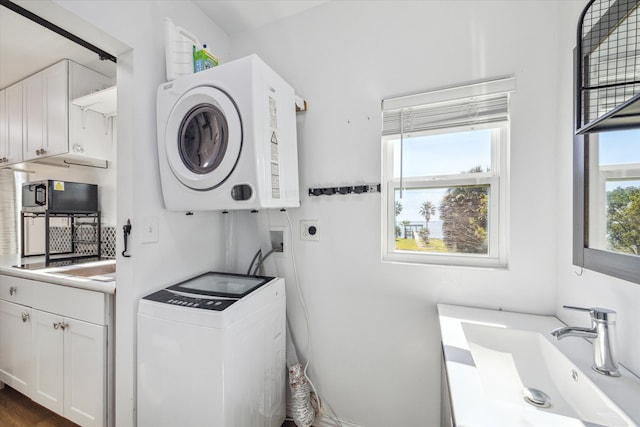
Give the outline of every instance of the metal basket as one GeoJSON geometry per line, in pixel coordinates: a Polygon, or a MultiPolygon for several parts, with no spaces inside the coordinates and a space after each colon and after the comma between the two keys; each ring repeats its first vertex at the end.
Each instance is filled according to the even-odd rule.
{"type": "Polygon", "coordinates": [[[610,130],[619,128],[640,126],[640,105],[634,106],[640,92],[640,70],[639,66],[640,52],[640,44],[638,40],[640,36],[638,0],[592,0],[583,11],[578,26],[578,38],[576,50],[576,83],[577,87],[576,130],[579,133],[596,130],[610,130]]]}

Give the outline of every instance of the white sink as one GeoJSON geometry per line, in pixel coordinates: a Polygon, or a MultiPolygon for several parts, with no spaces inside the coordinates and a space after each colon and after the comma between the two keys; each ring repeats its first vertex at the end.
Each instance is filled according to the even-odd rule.
{"type": "Polygon", "coordinates": [[[524,389],[534,389],[544,392],[549,398],[550,407],[539,410],[574,418],[605,426],[630,426],[634,424],[618,406],[599,390],[590,379],[541,333],[523,330],[495,327],[463,322],[462,326],[474,361],[487,395],[510,404],[525,407],[533,405],[524,399],[524,389]]]}
{"type": "Polygon", "coordinates": [[[563,323],[554,317],[533,315],[455,306],[438,305],[450,399],[458,426],[506,426],[510,427],[525,426],[612,426],[638,426],[640,394],[640,380],[623,367],[621,378],[606,377],[593,371],[590,367],[593,362],[591,344],[584,339],[574,338],[558,341],[549,332],[563,323]],[[549,405],[538,406],[525,398],[525,394],[542,392],[549,405]]]}

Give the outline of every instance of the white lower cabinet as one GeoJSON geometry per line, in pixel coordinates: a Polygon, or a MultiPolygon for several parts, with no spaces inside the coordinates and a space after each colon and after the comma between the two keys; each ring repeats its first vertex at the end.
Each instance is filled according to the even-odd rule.
{"type": "Polygon", "coordinates": [[[32,335],[32,365],[34,369],[34,378],[30,396],[34,401],[59,414],[63,414],[64,409],[63,402],[63,338],[62,331],[59,327],[55,328],[51,325],[61,324],[61,317],[37,310],[33,310],[32,335]]]}
{"type": "Polygon", "coordinates": [[[112,404],[109,397],[111,385],[108,368],[110,364],[108,338],[112,296],[98,292],[5,276],[0,276],[0,381],[23,393],[39,404],[84,427],[101,427],[114,425],[107,416],[112,404]],[[16,298],[19,303],[6,299],[16,298]]]}
{"type": "Polygon", "coordinates": [[[36,402],[80,425],[87,426],[103,426],[106,391],[106,327],[33,309],[32,316],[33,320],[32,343],[33,365],[35,369],[31,398],[36,402]]]}
{"type": "Polygon", "coordinates": [[[89,426],[101,426],[105,424],[107,408],[105,404],[107,400],[106,368],[107,364],[106,353],[106,326],[101,326],[77,320],[66,319],[65,323],[69,325],[65,330],[64,347],[64,385],[65,416],[78,424],[89,426]]]}
{"type": "Polygon", "coordinates": [[[31,334],[32,330],[31,317],[31,308],[22,305],[0,300],[0,382],[4,383],[24,394],[28,394],[32,369],[29,356],[31,352],[31,334]]]}

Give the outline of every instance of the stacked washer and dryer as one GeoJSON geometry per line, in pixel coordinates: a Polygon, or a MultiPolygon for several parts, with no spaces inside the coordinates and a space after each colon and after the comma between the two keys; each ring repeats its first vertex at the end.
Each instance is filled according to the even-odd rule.
{"type": "MultiPolygon", "coordinates": [[[[286,311],[284,279],[210,272],[160,290],[142,298],[138,308],[138,359],[137,418],[139,427],[181,426],[244,427],[280,427],[285,417],[286,355],[286,311]]],[[[181,77],[160,86],[157,95],[157,121],[159,161],[162,190],[166,208],[171,211],[229,210],[298,207],[299,199],[295,113],[295,95],[293,89],[255,54],[205,71],[181,77]]]]}

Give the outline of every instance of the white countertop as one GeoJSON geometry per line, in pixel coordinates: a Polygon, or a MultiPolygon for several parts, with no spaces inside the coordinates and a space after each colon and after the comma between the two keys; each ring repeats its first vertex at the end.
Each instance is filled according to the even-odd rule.
{"type": "Polygon", "coordinates": [[[580,338],[571,338],[558,341],[551,337],[550,331],[565,325],[554,316],[545,316],[459,306],[439,304],[438,309],[444,357],[452,408],[457,426],[461,427],[532,426],[585,426],[576,419],[566,417],[562,420],[558,420],[533,407],[529,408],[512,408],[490,398],[485,391],[462,325],[468,323],[537,332],[550,337],[549,341],[570,359],[580,370],[636,423],[640,425],[640,379],[620,365],[622,377],[618,378],[607,377],[592,371],[593,353],[590,342],[580,338]]]}
{"type": "MultiPolygon", "coordinates": [[[[45,257],[37,257],[21,258],[17,255],[0,255],[0,274],[45,282],[60,285],[90,290],[106,293],[114,294],[116,290],[116,280],[109,281],[95,280],[88,277],[80,277],[61,274],[62,268],[48,268],[40,270],[31,270],[14,267],[12,266],[27,263],[43,262],[45,257]]],[[[87,267],[114,264],[116,260],[102,260],[80,264],[77,266],[87,267]]]]}

